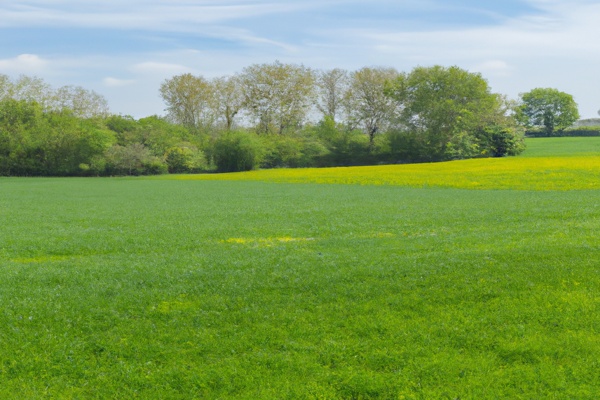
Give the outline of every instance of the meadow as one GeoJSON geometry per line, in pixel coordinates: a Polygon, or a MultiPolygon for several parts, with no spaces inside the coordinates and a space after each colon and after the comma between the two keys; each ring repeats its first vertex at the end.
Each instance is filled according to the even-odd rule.
{"type": "Polygon", "coordinates": [[[0,398],[281,399],[472,399],[519,398],[595,399],[600,391],[600,272],[598,231],[600,227],[600,142],[595,138],[528,139],[528,151],[521,157],[459,161],[447,163],[353,168],[255,171],[240,174],[164,176],[157,178],[2,178],[0,185],[0,398]]]}

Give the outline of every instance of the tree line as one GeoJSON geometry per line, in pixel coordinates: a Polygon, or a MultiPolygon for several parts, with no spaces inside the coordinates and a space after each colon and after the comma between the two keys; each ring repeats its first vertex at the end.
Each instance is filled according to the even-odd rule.
{"type": "Polygon", "coordinates": [[[252,65],[233,75],[209,79],[191,74],[175,75],[160,84],[159,93],[166,106],[166,115],[139,119],[110,113],[105,99],[95,92],[71,86],[55,89],[38,78],[22,76],[15,80],[0,74],[0,175],[85,176],[242,171],[255,168],[339,166],[384,163],[430,162],[479,157],[495,157],[519,154],[524,148],[524,130],[533,127],[547,129],[549,134],[568,126],[578,118],[577,107],[571,96],[553,89],[534,89],[515,102],[492,92],[483,76],[455,67],[418,67],[409,72],[400,72],[392,68],[366,67],[356,71],[337,69],[323,71],[277,62],[252,65]]]}

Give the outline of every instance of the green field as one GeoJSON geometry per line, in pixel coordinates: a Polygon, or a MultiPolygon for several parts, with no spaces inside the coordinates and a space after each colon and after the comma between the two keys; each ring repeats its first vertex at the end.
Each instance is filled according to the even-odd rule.
{"type": "MultiPolygon", "coordinates": [[[[477,189],[385,184],[278,183],[258,180],[185,180],[177,176],[160,178],[3,178],[0,186],[0,399],[130,399],[518,399],[597,399],[600,388],[600,190],[546,189],[477,189]]],[[[600,142],[594,138],[529,139],[527,153],[509,162],[581,157],[600,158],[600,142]]],[[[589,181],[599,171],[581,169],[581,180],[589,181]]],[[[538,172],[550,182],[555,179],[545,166],[538,172]]],[[[529,163],[522,176],[525,182],[532,169],[529,163]]],[[[472,160],[477,164],[499,160],[472,160]]]]}

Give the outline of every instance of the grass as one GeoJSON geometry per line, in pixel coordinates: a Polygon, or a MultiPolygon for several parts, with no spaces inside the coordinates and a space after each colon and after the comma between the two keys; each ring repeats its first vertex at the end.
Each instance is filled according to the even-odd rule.
{"type": "Polygon", "coordinates": [[[517,157],[474,159],[438,163],[357,167],[258,170],[241,173],[167,176],[161,176],[156,179],[207,180],[232,180],[286,183],[357,184],[366,185],[389,185],[422,188],[433,187],[476,189],[527,190],[542,190],[551,191],[600,189],[600,138],[537,138],[528,140],[528,148],[523,156],[517,157]]]}
{"type": "Polygon", "coordinates": [[[596,156],[600,155],[600,137],[552,137],[550,138],[535,138],[527,139],[527,148],[521,157],[567,157],[590,156],[596,156]]]}
{"type": "MultiPolygon", "coordinates": [[[[153,179],[7,179],[0,179],[0,327],[0,398],[286,399],[572,398],[593,400],[600,391],[600,266],[597,262],[600,190],[468,190],[451,188],[368,185],[293,184],[252,181],[153,179]]],[[[534,140],[528,150],[542,152],[547,144],[534,140]]]]}

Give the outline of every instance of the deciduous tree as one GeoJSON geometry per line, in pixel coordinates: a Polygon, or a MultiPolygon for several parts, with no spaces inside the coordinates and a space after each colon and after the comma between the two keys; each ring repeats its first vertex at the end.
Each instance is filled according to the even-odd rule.
{"type": "Polygon", "coordinates": [[[346,70],[335,68],[335,69],[324,71],[318,73],[316,82],[318,98],[316,105],[318,109],[325,117],[329,116],[335,121],[340,118],[343,110],[343,104],[344,98],[349,87],[349,76],[346,70]]]}
{"type": "Polygon", "coordinates": [[[60,110],[68,109],[72,111],[75,116],[81,118],[106,117],[109,115],[109,108],[107,100],[101,95],[94,91],[86,89],[80,86],[73,86],[70,85],[59,88],[54,94],[53,108],[60,110]]]}
{"type": "Polygon", "coordinates": [[[480,74],[472,73],[457,67],[433,66],[435,67],[417,67],[412,72],[401,74],[387,90],[387,94],[397,101],[400,112],[398,116],[399,130],[405,132],[404,144],[415,147],[410,150],[417,159],[433,161],[455,158],[465,158],[481,155],[484,150],[476,135],[478,129],[492,125],[509,123],[509,119],[504,114],[503,102],[501,96],[491,93],[488,83],[480,74]]]}
{"type": "Polygon", "coordinates": [[[578,106],[571,95],[552,88],[537,88],[525,93],[521,94],[521,104],[517,110],[517,116],[518,120],[528,127],[539,127],[543,128],[549,137],[557,130],[562,130],[570,126],[579,119],[578,106]]]}
{"type": "Polygon", "coordinates": [[[214,108],[214,93],[212,85],[203,76],[195,76],[187,72],[186,74],[178,75],[164,81],[160,87],[160,94],[167,106],[166,110],[170,119],[174,122],[181,124],[193,130],[199,130],[211,127],[215,121],[214,108]]]}
{"type": "Polygon", "coordinates": [[[234,126],[236,116],[240,113],[244,105],[245,98],[240,77],[236,75],[216,78],[211,82],[215,98],[215,110],[217,118],[223,122],[227,130],[231,130],[234,126]]]}
{"type": "Polygon", "coordinates": [[[308,68],[301,65],[285,64],[278,61],[271,64],[255,64],[244,69],[241,75],[245,102],[245,108],[253,119],[259,133],[284,133],[287,129],[301,125],[305,120],[313,103],[314,93],[314,73],[308,68]]]}
{"type": "Polygon", "coordinates": [[[387,83],[398,77],[399,73],[394,68],[372,68],[366,67],[352,73],[350,77],[350,89],[346,92],[345,107],[351,129],[355,127],[361,127],[368,136],[370,145],[373,146],[375,135],[379,132],[383,132],[389,127],[394,116],[398,108],[398,103],[384,93],[387,83]]]}

